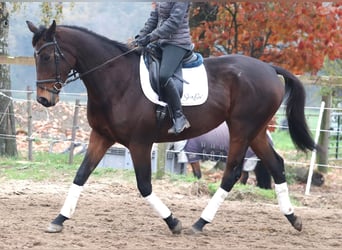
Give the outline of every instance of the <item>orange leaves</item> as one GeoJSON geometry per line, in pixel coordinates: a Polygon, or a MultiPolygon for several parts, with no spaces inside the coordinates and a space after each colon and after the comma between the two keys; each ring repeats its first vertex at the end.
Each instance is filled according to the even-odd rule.
{"type": "Polygon", "coordinates": [[[325,7],[322,5],[318,7],[317,10],[317,14],[320,16],[324,17],[328,15],[329,14],[334,13],[336,12],[336,8],[333,6],[328,7],[330,8],[325,7]]]}
{"type": "MultiPolygon", "coordinates": [[[[215,55],[219,53],[213,44],[221,45],[225,49],[227,53],[239,53],[259,58],[265,61],[279,64],[290,70],[297,72],[307,72],[316,73],[321,67],[326,56],[333,60],[341,57],[342,53],[342,32],[339,30],[342,25],[342,4],[332,2],[328,3],[316,2],[306,2],[279,1],[275,2],[247,2],[229,3],[231,2],[216,3],[218,7],[215,21],[205,22],[206,24],[192,29],[194,41],[196,43],[201,43],[201,46],[206,45],[210,55],[215,55]],[[197,40],[198,34],[202,34],[201,41],[197,40]]],[[[201,9],[197,9],[196,13],[200,13],[201,9]]]]}
{"type": "Polygon", "coordinates": [[[306,47],[304,47],[304,42],[302,41],[300,41],[298,45],[298,49],[301,50],[302,50],[306,47]]]}

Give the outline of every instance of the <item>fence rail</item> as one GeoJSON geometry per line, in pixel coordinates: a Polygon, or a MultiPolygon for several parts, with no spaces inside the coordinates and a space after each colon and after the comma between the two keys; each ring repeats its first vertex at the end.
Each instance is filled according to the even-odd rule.
{"type": "MultiPolygon", "coordinates": [[[[31,90],[26,91],[10,90],[4,91],[0,89],[0,95],[7,98],[13,103],[14,109],[14,115],[16,122],[17,135],[12,135],[0,134],[0,138],[15,138],[20,152],[28,152],[28,158],[32,160],[32,150],[63,153],[70,152],[69,162],[72,162],[73,153],[83,152],[87,145],[90,132],[90,128],[86,119],[86,105],[76,100],[76,103],[68,102],[60,102],[53,108],[46,108],[36,102],[32,97],[33,91],[31,90]],[[17,99],[10,96],[11,92],[17,92],[26,93],[28,99],[17,99]]],[[[332,114],[338,118],[332,119],[333,130],[320,130],[321,133],[330,133],[329,156],[329,164],[320,166],[335,168],[342,168],[342,162],[338,161],[342,159],[342,147],[340,140],[342,137],[342,122],[340,123],[342,112],[342,108],[324,108],[330,109],[332,114]]],[[[309,126],[313,134],[316,132],[316,126],[320,107],[305,107],[306,115],[309,121],[309,126]]],[[[281,107],[277,113],[278,124],[273,126],[278,129],[287,129],[286,123],[285,126],[282,121],[285,122],[284,107],[281,107]]],[[[85,94],[65,93],[60,93],[63,95],[84,98],[85,94]]],[[[0,113],[0,123],[4,121],[3,116],[10,114],[6,111],[0,113]]],[[[295,162],[287,161],[292,165],[303,165],[308,163],[295,162]]]]}

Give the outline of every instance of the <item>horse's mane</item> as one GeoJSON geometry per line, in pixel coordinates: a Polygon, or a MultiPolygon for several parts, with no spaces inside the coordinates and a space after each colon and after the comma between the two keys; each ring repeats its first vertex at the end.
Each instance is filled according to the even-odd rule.
{"type": "MultiPolygon", "coordinates": [[[[80,31],[88,34],[97,38],[106,43],[108,43],[112,46],[119,48],[122,52],[126,52],[132,49],[126,44],[113,40],[110,39],[104,36],[98,34],[83,27],[76,26],[70,25],[60,25],[57,27],[63,27],[71,29],[79,30],[80,31]]],[[[38,32],[35,33],[33,37],[32,42],[33,46],[35,46],[35,45],[42,36],[47,29],[45,26],[40,26],[38,32]]]]}
{"type": "Polygon", "coordinates": [[[131,49],[127,46],[128,45],[114,40],[112,40],[104,36],[98,34],[94,32],[83,27],[66,25],[60,25],[60,27],[64,27],[72,29],[75,29],[88,34],[96,37],[102,41],[110,44],[113,46],[118,47],[121,51],[125,52],[131,49]]]}

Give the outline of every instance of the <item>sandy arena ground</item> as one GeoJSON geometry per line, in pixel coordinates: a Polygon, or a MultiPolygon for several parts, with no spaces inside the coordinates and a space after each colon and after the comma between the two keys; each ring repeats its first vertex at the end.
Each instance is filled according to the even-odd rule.
{"type": "MultiPolygon", "coordinates": [[[[183,233],[179,235],[172,235],[163,221],[159,219],[139,195],[134,183],[120,180],[90,178],[82,194],[75,213],[72,219],[65,222],[63,232],[58,234],[50,234],[43,232],[51,220],[58,214],[70,185],[65,182],[54,183],[44,182],[1,180],[0,199],[0,249],[161,249],[309,249],[342,249],[342,179],[327,176],[325,185],[321,187],[312,187],[309,196],[304,195],[305,185],[298,184],[290,186],[290,194],[300,201],[301,205],[295,207],[296,214],[301,216],[303,223],[303,232],[297,232],[287,221],[280,211],[275,202],[257,200],[249,194],[239,193],[233,190],[228,198],[220,208],[213,222],[205,227],[204,234],[197,236],[193,236],[183,233]]],[[[193,190],[197,188],[198,183],[189,183],[173,182],[165,180],[153,180],[153,186],[156,193],[182,222],[184,229],[189,228],[198,218],[210,198],[207,194],[196,194],[193,190]]],[[[341,176],[341,170],[337,175],[341,176]]]]}

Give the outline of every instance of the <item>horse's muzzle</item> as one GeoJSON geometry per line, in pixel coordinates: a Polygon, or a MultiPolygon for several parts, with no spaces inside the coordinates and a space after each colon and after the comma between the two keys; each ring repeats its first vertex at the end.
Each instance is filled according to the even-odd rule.
{"type": "Polygon", "coordinates": [[[53,103],[44,97],[37,97],[37,102],[41,104],[46,107],[50,107],[55,105],[56,104],[55,102],[53,103]]]}

